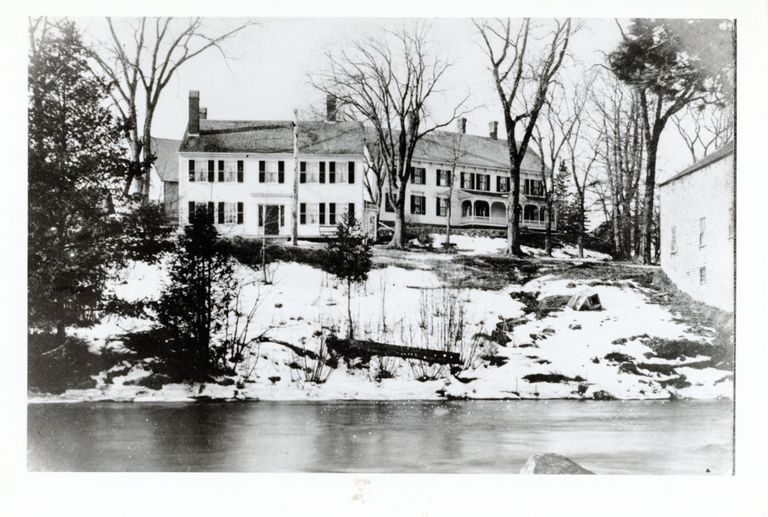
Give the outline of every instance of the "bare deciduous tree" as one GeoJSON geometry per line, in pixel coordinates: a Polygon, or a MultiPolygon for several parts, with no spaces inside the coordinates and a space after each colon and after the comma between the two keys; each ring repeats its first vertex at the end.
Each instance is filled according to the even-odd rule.
{"type": "Polygon", "coordinates": [[[561,154],[570,149],[572,157],[577,145],[579,136],[573,134],[581,129],[582,111],[586,102],[585,88],[574,87],[573,91],[567,92],[562,84],[556,82],[550,90],[542,110],[542,116],[539,123],[535,127],[532,137],[538,150],[541,164],[541,175],[544,192],[547,220],[545,238],[545,249],[548,256],[552,254],[552,244],[551,240],[553,219],[555,172],[561,162],[561,154]]]}
{"type": "Polygon", "coordinates": [[[636,256],[640,250],[640,206],[641,182],[645,153],[643,122],[639,97],[636,92],[630,91],[614,78],[604,76],[602,81],[596,82],[591,101],[591,111],[595,114],[591,121],[594,138],[590,138],[591,149],[603,170],[605,177],[603,181],[608,187],[607,191],[601,190],[602,194],[607,194],[607,203],[610,207],[609,219],[612,227],[612,237],[616,256],[627,259],[636,256]]]}
{"type": "Polygon", "coordinates": [[[167,17],[159,18],[139,18],[135,20],[114,22],[109,16],[106,20],[111,40],[102,43],[92,50],[92,55],[97,69],[108,77],[113,86],[112,98],[123,122],[125,136],[130,148],[130,165],[123,192],[127,197],[134,179],[140,180],[142,198],[147,201],[149,193],[149,172],[153,159],[151,135],[153,119],[163,91],[174,75],[183,64],[210,49],[216,49],[226,58],[221,44],[253,23],[248,21],[213,35],[204,26],[202,18],[176,19],[167,17]]]}
{"type": "Polygon", "coordinates": [[[462,114],[466,98],[457,104],[444,120],[436,120],[430,115],[429,102],[440,91],[438,87],[452,63],[430,54],[427,28],[420,26],[411,30],[405,29],[353,42],[349,47],[327,55],[327,68],[311,79],[311,83],[319,90],[338,99],[339,103],[353,111],[357,117],[366,121],[374,129],[386,172],[386,185],[385,194],[396,211],[395,225],[391,246],[401,248],[405,242],[405,191],[411,176],[411,163],[417,143],[426,135],[440,128],[446,127],[462,114]]]}
{"type": "Polygon", "coordinates": [[[451,224],[453,197],[455,190],[454,186],[455,182],[456,170],[461,159],[466,155],[466,151],[462,147],[463,136],[464,132],[462,127],[458,127],[456,133],[452,136],[451,143],[451,150],[450,154],[448,186],[446,222],[446,237],[444,245],[446,249],[450,249],[451,224]]]}
{"type": "Polygon", "coordinates": [[[719,106],[703,104],[698,106],[689,105],[683,113],[675,114],[672,119],[679,133],[691,155],[692,163],[706,156],[711,152],[719,148],[732,138],[734,134],[734,125],[732,105],[719,106]]]}
{"type": "Polygon", "coordinates": [[[512,183],[508,199],[507,251],[512,254],[523,255],[519,240],[520,196],[520,170],[541,110],[546,101],[548,89],[555,80],[558,71],[564,60],[572,32],[571,20],[555,20],[553,30],[544,36],[535,35],[529,19],[525,17],[520,28],[513,32],[511,19],[498,19],[491,21],[473,21],[482,38],[485,50],[490,62],[495,87],[501,102],[507,137],[512,183]],[[540,52],[533,48],[539,39],[546,39],[550,42],[540,52]]]}

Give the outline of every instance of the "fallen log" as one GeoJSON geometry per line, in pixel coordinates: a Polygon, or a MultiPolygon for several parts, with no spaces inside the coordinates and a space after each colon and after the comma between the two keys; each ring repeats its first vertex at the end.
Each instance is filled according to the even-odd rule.
{"type": "Polygon", "coordinates": [[[326,344],[329,349],[340,355],[351,358],[358,358],[369,359],[373,356],[397,357],[411,359],[416,359],[435,364],[458,365],[462,364],[460,353],[414,347],[393,345],[369,340],[341,339],[331,334],[326,340],[326,344]]]}

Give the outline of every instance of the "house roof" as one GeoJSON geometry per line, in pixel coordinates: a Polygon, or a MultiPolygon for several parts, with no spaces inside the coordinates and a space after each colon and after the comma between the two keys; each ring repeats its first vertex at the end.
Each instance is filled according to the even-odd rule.
{"type": "MultiPolygon", "coordinates": [[[[237,121],[202,119],[200,123],[200,135],[190,135],[186,133],[180,147],[180,152],[240,152],[263,153],[293,153],[293,121],[237,121]]],[[[298,152],[310,154],[361,154],[364,146],[364,134],[362,122],[319,122],[299,121],[298,152]]]]}
{"type": "MultiPolygon", "coordinates": [[[[462,134],[459,150],[460,157],[459,162],[466,166],[510,169],[510,162],[507,141],[474,135],[462,134]]],[[[435,131],[428,134],[419,141],[414,152],[414,159],[422,161],[445,162],[452,158],[454,141],[458,137],[457,133],[444,131],[435,131]]],[[[541,165],[539,155],[529,146],[522,164],[522,169],[529,170],[540,170],[541,165]]]]}
{"type": "MultiPolygon", "coordinates": [[[[293,121],[241,121],[200,119],[200,135],[185,135],[178,150],[184,152],[293,153],[293,121]]],[[[299,152],[309,154],[361,154],[366,141],[371,142],[375,137],[374,132],[360,122],[352,121],[345,122],[299,121],[299,152]]],[[[464,134],[461,141],[461,164],[468,166],[509,169],[509,157],[506,140],[497,140],[487,137],[464,134]]],[[[456,132],[434,131],[423,137],[417,144],[414,154],[414,160],[442,163],[450,161],[456,132]]],[[[537,154],[529,147],[522,165],[522,169],[535,170],[540,169],[540,160],[537,154]]]]}
{"type": "Polygon", "coordinates": [[[152,137],[152,144],[153,150],[156,155],[156,159],[153,165],[159,176],[162,181],[169,181],[173,182],[178,181],[178,160],[177,155],[181,142],[178,140],[152,137]]]}
{"type": "Polygon", "coordinates": [[[714,152],[706,156],[700,160],[664,181],[659,183],[659,186],[663,186],[691,173],[697,171],[730,155],[734,152],[734,143],[732,139],[714,152]]]}

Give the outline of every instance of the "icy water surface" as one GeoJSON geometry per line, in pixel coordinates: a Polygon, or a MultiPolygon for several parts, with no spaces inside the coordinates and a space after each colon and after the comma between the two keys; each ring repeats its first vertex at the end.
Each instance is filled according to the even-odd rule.
{"type": "Polygon", "coordinates": [[[29,404],[28,409],[28,470],[81,471],[412,472],[517,473],[531,454],[549,452],[561,453],[598,474],[686,474],[731,473],[732,460],[732,403],[728,401],[635,401],[597,402],[551,401],[351,402],[135,403],[29,404]]]}

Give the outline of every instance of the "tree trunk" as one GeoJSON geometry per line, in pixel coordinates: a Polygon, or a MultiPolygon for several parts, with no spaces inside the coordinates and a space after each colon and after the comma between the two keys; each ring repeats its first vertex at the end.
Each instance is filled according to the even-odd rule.
{"type": "Polygon", "coordinates": [[[655,184],[656,162],[656,156],[658,144],[658,137],[656,135],[648,142],[647,153],[647,162],[645,184],[643,213],[642,236],[642,260],[643,264],[648,264],[652,263],[651,247],[653,227],[653,216],[655,184]]]}
{"type": "Polygon", "coordinates": [[[151,177],[150,178],[152,150],[151,133],[152,118],[151,111],[148,111],[147,116],[145,117],[143,129],[143,160],[141,163],[141,172],[140,176],[141,182],[141,195],[142,203],[146,204],[149,202],[151,177]]]}
{"type": "Polygon", "coordinates": [[[579,232],[577,238],[578,252],[579,258],[583,258],[584,256],[583,239],[585,231],[585,206],[584,195],[580,193],[579,198],[579,232]]]}
{"type": "Polygon", "coordinates": [[[395,216],[394,232],[389,247],[400,249],[404,248],[405,244],[405,197],[406,183],[402,180],[398,187],[398,195],[395,207],[396,211],[395,216]]]}
{"type": "Polygon", "coordinates": [[[56,326],[56,330],[55,341],[56,345],[59,346],[64,344],[66,340],[66,327],[64,322],[58,322],[56,326]]]}
{"type": "Polygon", "coordinates": [[[520,220],[519,197],[520,175],[520,169],[519,165],[515,165],[512,169],[511,173],[512,177],[512,188],[508,198],[508,203],[507,216],[508,220],[507,229],[507,253],[512,255],[519,256],[523,255],[520,245],[519,239],[520,235],[520,220]]]}
{"type": "Polygon", "coordinates": [[[348,329],[347,336],[348,334],[348,339],[352,340],[354,334],[352,314],[351,307],[351,281],[347,280],[347,302],[348,324],[348,329]]]}
{"type": "Polygon", "coordinates": [[[615,202],[612,202],[612,213],[611,220],[612,234],[614,243],[614,251],[616,255],[620,258],[624,258],[624,248],[623,250],[620,228],[619,211],[617,206],[615,202]]]}
{"type": "Polygon", "coordinates": [[[551,256],[552,254],[552,194],[548,192],[545,203],[547,216],[547,221],[545,233],[545,251],[547,256],[551,256]]]}

